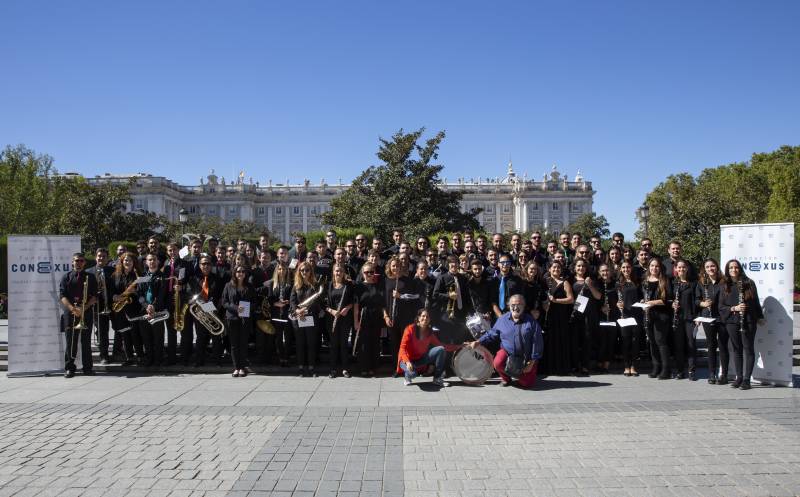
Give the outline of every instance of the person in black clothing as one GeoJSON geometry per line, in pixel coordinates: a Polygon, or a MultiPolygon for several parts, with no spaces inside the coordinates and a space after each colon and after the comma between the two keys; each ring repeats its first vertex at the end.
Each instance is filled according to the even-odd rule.
{"type": "Polygon", "coordinates": [[[266,283],[267,295],[270,305],[270,312],[276,333],[272,336],[261,333],[257,334],[257,349],[263,353],[264,362],[268,362],[273,348],[277,351],[279,362],[282,367],[288,367],[289,352],[293,342],[293,335],[290,328],[288,315],[292,288],[292,277],[287,265],[279,262],[274,268],[273,278],[266,283]],[[269,344],[270,340],[274,340],[274,344],[269,344]]]}
{"type": "Polygon", "coordinates": [[[716,321],[709,323],[702,323],[707,342],[708,358],[708,384],[727,384],[729,358],[728,343],[729,339],[726,326],[720,324],[720,318],[718,304],[721,279],[718,263],[713,259],[709,258],[703,262],[703,272],[700,277],[695,290],[695,305],[700,317],[711,318],[716,321]],[[721,366],[721,373],[718,379],[717,373],[721,366]]]}
{"type": "MultiPolygon", "coordinates": [[[[586,297],[587,301],[582,310],[577,303],[571,312],[569,322],[569,348],[571,353],[572,374],[585,375],[589,373],[589,364],[592,358],[593,338],[597,338],[598,333],[595,329],[597,319],[598,301],[602,298],[602,294],[593,278],[588,274],[589,264],[584,258],[577,258],[574,262],[574,275],[571,284],[576,302],[582,297],[586,297]]],[[[608,371],[603,364],[598,363],[598,371],[604,373],[608,371]]]]}
{"type": "MultiPolygon", "coordinates": [[[[181,308],[188,303],[187,297],[177,290],[179,285],[184,284],[187,278],[188,268],[188,263],[180,259],[178,245],[170,242],[167,246],[167,254],[168,258],[161,271],[167,279],[167,305],[170,312],[170,318],[166,321],[167,333],[167,364],[172,365],[176,363],[176,359],[178,343],[177,336],[178,331],[175,326],[175,321],[178,316],[175,315],[175,297],[180,295],[181,308]]],[[[181,331],[181,349],[182,355],[188,351],[186,358],[181,357],[185,364],[191,351],[193,336],[191,329],[187,329],[187,317],[189,313],[185,312],[183,317],[184,321],[184,327],[181,331]]]]}
{"type": "Polygon", "coordinates": [[[398,256],[393,256],[387,261],[384,282],[384,289],[385,301],[383,314],[385,324],[389,332],[389,339],[392,357],[391,364],[396,364],[402,336],[405,327],[412,323],[415,318],[417,307],[418,294],[414,293],[412,279],[408,276],[407,265],[403,264],[398,256]]]}
{"type": "Polygon", "coordinates": [[[96,264],[90,271],[96,278],[98,290],[97,296],[98,302],[94,309],[96,329],[98,338],[99,355],[101,360],[101,365],[109,365],[109,328],[111,316],[111,300],[113,281],[112,282],[114,269],[108,264],[108,250],[102,247],[96,250],[95,257],[96,264]]]}
{"type": "Polygon", "coordinates": [[[470,263],[470,274],[467,285],[470,299],[470,303],[473,311],[482,315],[482,317],[491,321],[493,314],[492,309],[493,305],[492,298],[493,294],[491,284],[484,277],[484,269],[479,259],[475,258],[470,263]]]}
{"type": "Polygon", "coordinates": [[[80,345],[83,371],[87,375],[94,375],[91,349],[92,307],[97,301],[97,282],[95,276],[85,271],[84,272],[85,258],[82,253],[74,253],[73,258],[73,270],[68,272],[61,280],[59,288],[59,297],[64,310],[60,322],[60,331],[65,334],[66,343],[65,360],[65,377],[70,378],[74,376],[76,368],[75,361],[80,345]],[[82,317],[84,329],[74,329],[80,323],[82,317]],[[84,302],[84,293],[87,297],[84,302]]]}
{"type": "Polygon", "coordinates": [[[383,314],[385,303],[380,275],[376,273],[374,264],[366,261],[361,270],[361,283],[356,285],[356,295],[357,299],[354,312],[356,334],[354,339],[353,354],[357,356],[361,376],[374,376],[378,358],[379,348],[380,331],[383,326],[383,314]]]}
{"type": "Polygon", "coordinates": [[[468,332],[465,324],[467,315],[471,312],[471,307],[469,296],[466,276],[458,272],[458,258],[451,255],[448,259],[448,272],[437,277],[432,296],[437,312],[432,312],[432,317],[438,317],[438,321],[433,322],[440,328],[439,337],[444,344],[455,344],[464,342],[468,332]]]}
{"type": "Polygon", "coordinates": [[[202,255],[202,241],[196,238],[193,238],[190,243],[190,252],[184,260],[185,264],[189,271],[187,278],[195,275],[200,274],[200,258],[202,255]]]}
{"type": "Polygon", "coordinates": [[[599,279],[598,284],[600,295],[597,308],[599,312],[596,320],[591,323],[593,336],[592,341],[596,347],[598,369],[605,373],[609,371],[617,338],[617,326],[601,326],[600,322],[615,323],[619,317],[617,305],[618,296],[614,275],[609,264],[600,264],[597,269],[599,279]]]}
{"type": "Polygon", "coordinates": [[[145,282],[139,283],[136,290],[139,302],[147,318],[138,321],[145,354],[145,366],[160,365],[164,355],[164,342],[166,321],[161,321],[151,325],[147,320],[153,317],[155,313],[164,311],[167,307],[167,280],[159,269],[159,258],[152,252],[145,257],[146,267],[145,276],[149,279],[145,282]]]}
{"type": "Polygon", "coordinates": [[[223,288],[231,278],[231,263],[235,263],[235,258],[237,254],[234,257],[230,262],[226,261],[225,252],[222,248],[218,246],[216,262],[209,257],[212,266],[212,271],[217,277],[220,280],[221,288],[223,288]]]}
{"type": "Polygon", "coordinates": [[[693,320],[696,316],[695,307],[696,297],[695,292],[696,284],[688,281],[688,269],[689,265],[687,261],[681,260],[676,263],[677,275],[673,281],[675,297],[673,302],[674,322],[677,328],[674,332],[673,342],[676,348],[673,352],[677,365],[676,379],[682,379],[684,375],[683,369],[688,366],[688,373],[690,381],[696,381],[696,342],[694,334],[696,325],[693,320]]]}
{"type": "Polygon", "coordinates": [[[534,260],[532,260],[525,265],[522,271],[523,287],[524,289],[523,294],[526,304],[526,311],[536,320],[541,324],[543,321],[543,309],[543,304],[547,299],[547,293],[542,273],[542,267],[534,260]]]}
{"type": "MultiPolygon", "coordinates": [[[[333,264],[339,264],[343,265],[346,273],[347,278],[351,281],[355,281],[357,276],[360,265],[358,264],[351,265],[348,261],[346,251],[341,247],[337,247],[333,253],[333,264]]],[[[352,241],[348,243],[352,243],[352,241]]]]}
{"type": "MultiPolygon", "coordinates": [[[[112,323],[116,333],[120,334],[122,340],[121,349],[125,355],[122,365],[127,366],[134,363],[134,350],[142,361],[144,357],[141,338],[136,321],[132,322],[128,319],[142,314],[138,299],[131,297],[131,302],[112,314],[112,323]]],[[[125,294],[126,290],[135,293],[135,282],[142,269],[136,266],[138,261],[135,254],[129,252],[122,255],[115,266],[115,270],[112,280],[112,302],[116,303],[124,298],[129,298],[125,294]]]]}
{"type": "Polygon", "coordinates": [[[648,263],[647,277],[642,281],[644,303],[648,306],[644,312],[644,320],[651,352],[652,369],[648,377],[662,379],[671,379],[669,359],[670,353],[669,346],[672,314],[671,309],[673,294],[672,288],[663,272],[663,266],[660,260],[654,258],[648,263]]]}
{"type": "Polygon", "coordinates": [[[524,286],[521,278],[513,273],[513,261],[510,254],[502,254],[499,260],[499,274],[492,282],[492,309],[496,318],[500,318],[504,314],[509,312],[508,305],[508,301],[512,295],[520,294],[524,294],[524,286]]]}
{"type": "Polygon", "coordinates": [[[624,376],[640,376],[635,365],[639,355],[639,347],[640,327],[642,323],[642,316],[641,309],[632,305],[642,300],[641,288],[635,276],[633,265],[627,261],[622,262],[618,277],[616,290],[618,295],[617,306],[621,318],[634,318],[637,323],[633,326],[621,326],[620,331],[622,342],[622,352],[624,372],[624,376]]]}
{"type": "Polygon", "coordinates": [[[428,264],[425,260],[422,260],[416,264],[416,269],[412,283],[415,289],[414,291],[418,296],[415,312],[422,308],[429,308],[431,304],[432,293],[435,285],[435,278],[431,277],[428,264]]]}
{"type": "MultiPolygon", "coordinates": [[[[664,257],[662,261],[665,276],[673,278],[677,276],[677,263],[682,260],[682,246],[680,242],[674,240],[669,243],[669,255],[664,257]]],[[[688,261],[684,261],[687,263],[688,269],[687,277],[689,282],[693,282],[697,281],[697,273],[693,265],[688,261]]]]}
{"type": "MultiPolygon", "coordinates": [[[[199,295],[199,302],[212,302],[218,309],[220,299],[224,285],[217,275],[212,272],[212,263],[209,256],[202,256],[199,262],[200,272],[189,279],[188,284],[190,296],[199,295]]],[[[221,335],[212,335],[201,322],[194,320],[196,337],[194,365],[199,368],[205,364],[206,350],[210,339],[212,343],[213,360],[221,367],[222,349],[221,335]]]]}
{"type": "Polygon", "coordinates": [[[720,318],[727,330],[733,349],[736,378],[731,387],[747,390],[751,388],[750,382],[755,360],[754,342],[758,324],[764,323],[764,316],[758,295],[755,283],[746,276],[739,261],[732,259],[725,264],[725,278],[718,299],[720,318]]]}
{"type": "Polygon", "coordinates": [[[313,264],[307,261],[298,264],[295,274],[294,283],[290,297],[290,312],[296,318],[291,320],[294,329],[299,371],[300,376],[307,376],[316,377],[315,368],[317,351],[320,337],[319,331],[320,302],[318,298],[305,306],[299,305],[317,293],[313,264]]]}
{"type": "Polygon", "coordinates": [[[253,324],[252,315],[255,311],[256,295],[252,286],[248,281],[247,269],[241,265],[236,265],[232,279],[224,287],[221,302],[226,314],[226,329],[230,339],[231,355],[234,369],[232,377],[247,376],[247,360],[248,340],[251,333],[253,324]]]}
{"type": "Polygon", "coordinates": [[[355,300],[355,291],[348,275],[344,264],[335,264],[332,268],[332,277],[327,289],[325,311],[329,315],[330,357],[330,378],[335,378],[341,369],[342,376],[349,378],[351,376],[347,369],[348,355],[348,339],[353,322],[352,315],[352,310],[355,300]]]}

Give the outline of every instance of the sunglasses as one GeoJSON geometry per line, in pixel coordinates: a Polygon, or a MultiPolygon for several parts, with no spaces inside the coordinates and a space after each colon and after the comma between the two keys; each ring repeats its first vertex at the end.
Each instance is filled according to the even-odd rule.
{"type": "Polygon", "coordinates": [[[365,271],[362,273],[366,276],[370,276],[375,274],[375,272],[373,271],[365,271]]]}
{"type": "Polygon", "coordinates": [[[510,265],[513,263],[510,261],[500,261],[499,264],[502,265],[510,265]]]}
{"type": "Polygon", "coordinates": [[[347,245],[344,247],[349,248],[355,248],[355,245],[347,245]]]}

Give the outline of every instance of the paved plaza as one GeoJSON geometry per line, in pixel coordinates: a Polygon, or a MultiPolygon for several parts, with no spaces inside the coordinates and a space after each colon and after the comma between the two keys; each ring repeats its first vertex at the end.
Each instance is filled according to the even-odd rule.
{"type": "Polygon", "coordinates": [[[717,496],[800,495],[800,425],[798,389],[755,386],[750,392],[685,380],[662,381],[606,375],[585,378],[547,377],[531,391],[500,387],[495,380],[479,388],[454,382],[451,387],[438,390],[425,378],[406,388],[400,379],[320,379],[252,375],[246,378],[197,375],[175,376],[99,376],[90,377],[0,378],[0,495],[347,496],[717,496]]]}

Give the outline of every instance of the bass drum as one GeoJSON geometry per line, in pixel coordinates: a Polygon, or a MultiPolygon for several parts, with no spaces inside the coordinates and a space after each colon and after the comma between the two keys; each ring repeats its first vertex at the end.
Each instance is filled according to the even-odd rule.
{"type": "Polygon", "coordinates": [[[466,346],[462,348],[453,356],[452,363],[452,369],[456,374],[464,383],[472,385],[480,385],[484,383],[492,376],[494,369],[492,364],[494,358],[490,351],[481,345],[477,345],[474,349],[466,346]]]}

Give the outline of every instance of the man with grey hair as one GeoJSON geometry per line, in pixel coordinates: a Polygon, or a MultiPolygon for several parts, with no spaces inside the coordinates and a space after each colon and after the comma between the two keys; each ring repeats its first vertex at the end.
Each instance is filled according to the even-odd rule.
{"type": "Polygon", "coordinates": [[[538,363],[542,356],[543,348],[543,339],[541,327],[535,319],[528,313],[524,312],[525,306],[525,298],[519,294],[513,294],[509,300],[510,312],[504,314],[498,319],[493,328],[484,334],[480,339],[469,344],[473,348],[478,344],[487,345],[500,343],[500,347],[493,361],[493,365],[501,379],[501,386],[508,386],[514,377],[521,388],[528,388],[535,383],[538,363]]]}

